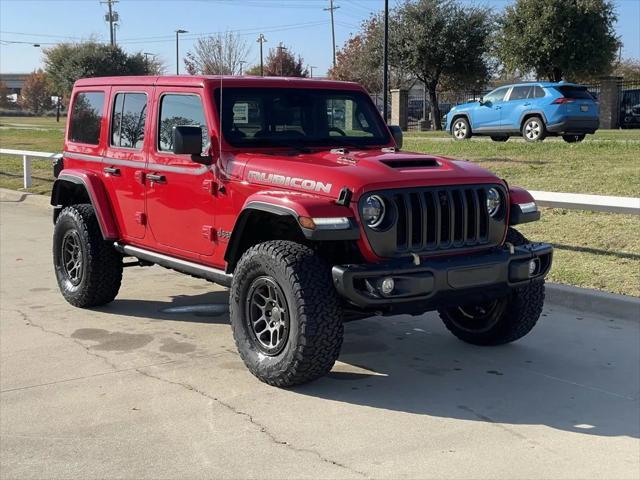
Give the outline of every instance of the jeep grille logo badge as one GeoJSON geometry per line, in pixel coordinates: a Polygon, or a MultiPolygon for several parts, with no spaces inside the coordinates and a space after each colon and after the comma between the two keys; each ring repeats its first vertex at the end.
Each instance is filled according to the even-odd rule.
{"type": "Polygon", "coordinates": [[[305,179],[296,177],[291,177],[270,173],[254,171],[248,171],[248,179],[261,182],[270,183],[276,185],[297,188],[301,188],[306,190],[318,192],[331,193],[332,184],[309,179],[305,179]]]}

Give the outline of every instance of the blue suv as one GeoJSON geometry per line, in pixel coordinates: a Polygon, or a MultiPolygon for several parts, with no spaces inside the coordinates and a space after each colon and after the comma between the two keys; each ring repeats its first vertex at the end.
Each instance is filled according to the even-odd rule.
{"type": "Polygon", "coordinates": [[[547,136],[561,136],[567,142],[581,142],[587,134],[592,134],[599,128],[599,108],[597,102],[584,86],[567,83],[534,82],[499,87],[490,92],[478,101],[462,104],[451,109],[446,118],[446,130],[450,132],[455,140],[465,140],[474,135],[490,136],[493,141],[506,142],[510,136],[521,135],[529,142],[541,141],[547,136]]]}

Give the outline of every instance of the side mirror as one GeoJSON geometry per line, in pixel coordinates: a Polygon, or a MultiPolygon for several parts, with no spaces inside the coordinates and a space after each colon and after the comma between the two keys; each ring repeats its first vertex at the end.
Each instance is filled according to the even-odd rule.
{"type": "Polygon", "coordinates": [[[396,144],[397,149],[401,149],[403,144],[403,134],[402,130],[400,126],[394,125],[389,125],[389,128],[396,144]]]}
{"type": "Polygon", "coordinates": [[[479,100],[479,103],[481,106],[485,104],[484,99],[482,96],[479,100]]]}
{"type": "Polygon", "coordinates": [[[202,153],[202,128],[198,126],[187,126],[183,125],[173,127],[173,154],[187,154],[200,156],[202,153]]]}

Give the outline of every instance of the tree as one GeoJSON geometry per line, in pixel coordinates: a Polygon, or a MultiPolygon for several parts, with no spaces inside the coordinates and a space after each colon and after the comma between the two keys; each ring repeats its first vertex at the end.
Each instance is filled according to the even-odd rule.
{"type": "Polygon", "coordinates": [[[19,101],[21,107],[32,112],[38,116],[45,111],[51,109],[53,105],[51,99],[52,96],[47,76],[41,69],[30,74],[25,80],[19,101]]]}
{"type": "Polygon", "coordinates": [[[7,86],[4,82],[0,81],[0,108],[10,108],[13,104],[14,103],[9,100],[9,95],[11,95],[11,92],[7,86]]]}
{"type": "Polygon", "coordinates": [[[256,76],[260,76],[261,72],[259,63],[257,64],[244,70],[244,75],[256,76]]]}
{"type": "Polygon", "coordinates": [[[270,49],[267,56],[264,66],[264,76],[271,76],[296,77],[308,77],[308,71],[304,66],[304,62],[301,56],[295,57],[290,48],[281,45],[270,49]]]}
{"type": "Polygon", "coordinates": [[[489,74],[487,54],[489,40],[494,28],[490,9],[473,7],[463,7],[452,0],[418,0],[414,2],[408,1],[400,6],[389,19],[393,26],[390,36],[390,63],[396,67],[408,71],[424,83],[430,102],[432,124],[436,130],[441,130],[438,88],[445,79],[448,85],[465,85],[484,84],[489,74]]]}
{"type": "Polygon", "coordinates": [[[613,75],[619,76],[623,77],[625,81],[631,81],[640,82],[640,59],[628,58],[618,62],[617,62],[612,72],[613,75]]]}
{"type": "MultiPolygon", "coordinates": [[[[348,39],[336,55],[336,65],[329,70],[328,75],[331,79],[356,82],[362,85],[372,94],[381,92],[383,87],[383,20],[381,14],[376,14],[362,22],[360,31],[348,39]]],[[[389,88],[409,88],[415,81],[404,69],[391,67],[389,74],[389,88]]]]}
{"type": "Polygon", "coordinates": [[[249,50],[248,43],[238,35],[228,31],[227,33],[198,39],[192,52],[187,53],[184,63],[188,72],[193,75],[199,74],[210,75],[239,75],[242,63],[246,60],[249,50]]]}
{"type": "Polygon", "coordinates": [[[519,71],[523,75],[534,73],[537,77],[555,81],[596,76],[608,73],[613,62],[619,45],[615,32],[616,15],[613,2],[609,0],[516,0],[515,4],[507,6],[504,15],[500,21],[500,31],[496,40],[496,54],[509,72],[519,71]]]}
{"type": "Polygon", "coordinates": [[[142,53],[128,54],[119,47],[101,44],[93,41],[78,43],[60,43],[53,47],[44,50],[44,59],[45,69],[51,81],[52,90],[54,94],[62,94],[66,99],[70,94],[74,83],[78,78],[105,76],[138,75],[156,74],[161,67],[161,63],[154,61],[146,61],[142,53]]]}

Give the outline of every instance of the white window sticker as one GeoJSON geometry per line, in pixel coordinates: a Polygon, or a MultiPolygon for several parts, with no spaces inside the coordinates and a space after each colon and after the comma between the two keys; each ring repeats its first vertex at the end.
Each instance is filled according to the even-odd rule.
{"type": "Polygon", "coordinates": [[[233,120],[235,124],[248,124],[249,122],[248,113],[249,115],[249,107],[248,103],[235,103],[233,107],[233,120]]]}

